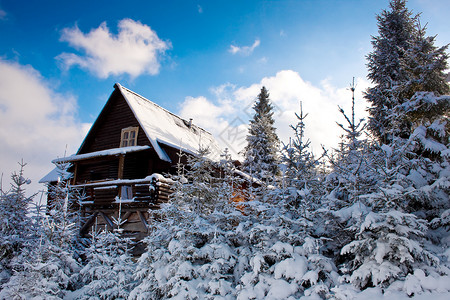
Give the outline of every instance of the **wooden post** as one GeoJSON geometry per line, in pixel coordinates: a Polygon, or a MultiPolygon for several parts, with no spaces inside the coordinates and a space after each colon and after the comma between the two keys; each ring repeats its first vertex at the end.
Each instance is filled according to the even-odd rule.
{"type": "Polygon", "coordinates": [[[108,229],[112,231],[114,228],[114,224],[111,220],[105,213],[100,211],[101,212],[99,212],[101,216],[102,216],[105,221],[108,228],[108,229]]]}
{"type": "Polygon", "coordinates": [[[118,179],[123,179],[124,163],[125,159],[125,155],[121,154],[120,156],[119,154],[119,158],[118,173],[118,179]]]}
{"type": "Polygon", "coordinates": [[[84,234],[89,227],[94,223],[96,216],[97,218],[98,212],[94,212],[91,216],[82,227],[80,230],[80,235],[84,235],[84,234]]]}
{"type": "Polygon", "coordinates": [[[149,226],[146,219],[145,218],[144,214],[140,211],[138,210],[137,212],[139,216],[141,222],[144,226],[146,230],[145,232],[149,233],[148,232],[149,226]]]}
{"type": "Polygon", "coordinates": [[[73,176],[72,180],[73,180],[72,184],[75,185],[76,185],[77,173],[78,169],[78,165],[75,161],[74,163],[74,169],[73,176]]]}

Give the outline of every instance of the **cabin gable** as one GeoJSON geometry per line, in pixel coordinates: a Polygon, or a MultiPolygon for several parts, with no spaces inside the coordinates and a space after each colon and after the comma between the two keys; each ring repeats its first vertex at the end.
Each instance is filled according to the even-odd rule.
{"type": "Polygon", "coordinates": [[[130,127],[138,127],[137,145],[142,146],[151,144],[146,135],[122,94],[116,89],[115,89],[95,122],[77,153],[78,154],[90,153],[120,147],[122,129],[130,127]]]}

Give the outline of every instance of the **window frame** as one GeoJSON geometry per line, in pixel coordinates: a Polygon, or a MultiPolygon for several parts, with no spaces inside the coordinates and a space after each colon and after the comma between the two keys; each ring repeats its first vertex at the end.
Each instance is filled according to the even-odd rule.
{"type": "Polygon", "coordinates": [[[122,129],[121,134],[120,147],[126,147],[137,146],[137,142],[138,134],[139,127],[128,127],[122,129]],[[132,137],[132,135],[134,132],[134,137],[132,137]]]}

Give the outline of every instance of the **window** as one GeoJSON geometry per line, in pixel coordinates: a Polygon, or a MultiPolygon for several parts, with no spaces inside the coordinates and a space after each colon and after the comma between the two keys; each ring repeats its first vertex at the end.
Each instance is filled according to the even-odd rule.
{"type": "Polygon", "coordinates": [[[123,147],[136,146],[137,142],[138,131],[138,127],[130,127],[122,129],[121,138],[121,142],[120,147],[123,147]]]}
{"type": "Polygon", "coordinates": [[[121,188],[120,195],[120,199],[124,200],[127,199],[133,199],[132,187],[130,186],[122,186],[121,188]]]}

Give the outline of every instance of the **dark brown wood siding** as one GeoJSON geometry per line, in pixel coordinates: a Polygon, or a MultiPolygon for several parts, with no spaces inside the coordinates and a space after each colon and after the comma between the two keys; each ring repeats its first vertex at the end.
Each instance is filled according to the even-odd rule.
{"type": "Polygon", "coordinates": [[[170,159],[171,159],[172,163],[164,166],[164,167],[168,170],[164,172],[169,172],[169,170],[171,174],[176,174],[176,168],[178,163],[185,165],[187,164],[187,155],[190,155],[188,154],[183,152],[180,159],[180,150],[171,147],[163,144],[160,144],[161,148],[166,152],[170,159]]]}
{"type": "Polygon", "coordinates": [[[123,179],[129,179],[144,178],[149,175],[153,173],[152,170],[152,161],[159,159],[156,154],[153,150],[147,150],[149,151],[144,151],[132,153],[127,154],[125,157],[123,179]]]}
{"type": "Polygon", "coordinates": [[[116,159],[104,161],[98,162],[100,161],[94,162],[78,163],[77,169],[76,184],[82,184],[91,181],[106,180],[117,179],[118,171],[118,157],[116,159]]]}
{"type": "Polygon", "coordinates": [[[97,119],[79,151],[78,154],[88,153],[120,147],[121,135],[122,128],[133,127],[139,127],[137,145],[151,145],[143,130],[140,126],[132,111],[119,91],[115,90],[97,119]]]}

